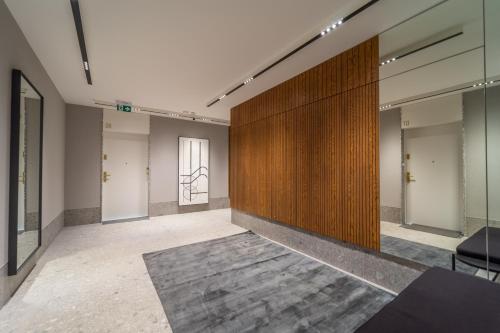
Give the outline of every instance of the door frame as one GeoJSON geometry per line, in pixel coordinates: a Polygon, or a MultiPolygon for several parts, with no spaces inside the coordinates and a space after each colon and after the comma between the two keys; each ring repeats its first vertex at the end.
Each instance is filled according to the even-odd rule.
{"type": "MultiPolygon", "coordinates": [[[[407,165],[406,164],[406,149],[405,130],[414,129],[412,128],[401,128],[401,201],[401,220],[400,224],[403,226],[409,225],[407,219],[407,195],[406,172],[407,165]]],[[[466,191],[465,184],[465,178],[466,174],[465,165],[465,146],[464,122],[462,119],[461,124],[461,152],[460,156],[462,174],[461,180],[459,185],[461,189],[462,213],[463,220],[460,223],[462,229],[461,233],[463,234],[465,230],[466,222],[466,204],[465,195],[466,191]]]]}
{"type": "MultiPolygon", "coordinates": [[[[101,224],[111,223],[108,221],[103,221],[103,191],[104,153],[104,113],[105,109],[103,109],[101,113],[101,130],[100,157],[100,170],[99,174],[100,194],[99,192],[100,200],[99,220],[101,224]]],[[[151,183],[151,121],[149,124],[149,134],[147,134],[147,141],[148,145],[147,154],[147,199],[147,217],[149,221],[151,211],[150,213],[151,183]]],[[[113,221],[113,222],[128,221],[134,220],[134,218],[130,219],[126,219],[113,221]]]]}

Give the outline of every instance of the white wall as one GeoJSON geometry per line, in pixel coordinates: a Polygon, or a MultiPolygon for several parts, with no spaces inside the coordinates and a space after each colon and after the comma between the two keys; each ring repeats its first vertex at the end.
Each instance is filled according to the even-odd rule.
{"type": "Polygon", "coordinates": [[[403,57],[393,62],[380,67],[380,104],[389,104],[398,101],[418,98],[426,95],[435,94],[442,90],[457,87],[476,82],[482,82],[484,73],[484,63],[482,3],[478,1],[454,0],[439,6],[385,33],[380,36],[380,54],[384,60],[389,57],[403,54],[412,47],[423,46],[459,32],[463,34],[403,57]]]}
{"type": "Polygon", "coordinates": [[[484,61],[482,49],[477,49],[449,59],[427,65],[380,81],[380,104],[392,103],[397,101],[424,96],[437,93],[442,90],[472,82],[483,82],[483,65],[484,61]]]}
{"type": "Polygon", "coordinates": [[[470,217],[483,219],[486,218],[486,164],[485,127],[484,96],[483,89],[464,93],[464,145],[466,192],[466,216],[470,217]]]}
{"type": "Polygon", "coordinates": [[[500,85],[486,90],[486,105],[487,147],[487,155],[488,207],[488,218],[491,220],[500,221],[500,138],[500,85]]]}
{"type": "Polygon", "coordinates": [[[433,99],[403,106],[401,112],[401,124],[403,129],[411,128],[415,128],[440,125],[461,121],[463,117],[462,112],[462,94],[456,94],[433,99]]]}
{"type": "Polygon", "coordinates": [[[66,107],[66,141],[65,178],[65,209],[99,208],[101,204],[100,199],[100,185],[102,133],[102,109],[84,106],[68,104],[66,107]]]}
{"type": "Polygon", "coordinates": [[[150,168],[151,172],[150,187],[150,203],[171,202],[178,201],[178,136],[209,139],[209,147],[210,151],[209,162],[210,175],[209,176],[209,198],[228,198],[228,127],[224,126],[167,118],[152,116],[151,121],[150,152],[150,168]]]}
{"type": "Polygon", "coordinates": [[[113,110],[103,109],[103,131],[106,132],[125,133],[134,134],[149,135],[150,131],[150,116],[145,114],[124,112],[113,110]]]}
{"type": "Polygon", "coordinates": [[[401,114],[399,108],[380,112],[380,201],[380,205],[397,208],[401,208],[401,114]]]}
{"type": "Polygon", "coordinates": [[[42,226],[46,226],[58,216],[64,210],[64,169],[65,103],[34,53],[2,0],[0,4],[0,47],[1,51],[0,62],[0,268],[7,262],[8,208],[9,196],[8,192],[9,186],[10,122],[11,82],[11,71],[15,68],[23,71],[29,79],[45,98],[44,111],[43,171],[42,178],[43,183],[42,226]]]}
{"type": "Polygon", "coordinates": [[[486,75],[487,81],[493,78],[498,79],[500,74],[500,19],[499,21],[500,13],[500,1],[496,0],[485,0],[485,33],[486,55],[486,75]]]}

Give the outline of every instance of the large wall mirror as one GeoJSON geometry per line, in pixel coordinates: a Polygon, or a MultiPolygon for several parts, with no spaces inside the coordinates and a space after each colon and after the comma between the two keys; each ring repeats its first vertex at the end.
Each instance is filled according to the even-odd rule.
{"type": "Polygon", "coordinates": [[[11,130],[10,163],[9,233],[9,252],[8,271],[9,275],[15,275],[23,265],[36,251],[41,245],[41,220],[42,158],[43,118],[43,106],[44,100],[41,94],[19,70],[13,70],[12,75],[11,130]]]}
{"type": "Polygon", "coordinates": [[[380,161],[381,209],[381,252],[431,266],[438,266],[473,275],[494,279],[500,270],[500,221],[500,189],[498,141],[500,130],[499,50],[500,46],[499,1],[446,0],[388,30],[380,35],[380,161]]]}

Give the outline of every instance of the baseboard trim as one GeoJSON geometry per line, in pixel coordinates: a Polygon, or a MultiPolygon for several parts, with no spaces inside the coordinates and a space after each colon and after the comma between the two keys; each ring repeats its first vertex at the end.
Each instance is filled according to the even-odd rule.
{"type": "Polygon", "coordinates": [[[488,221],[484,218],[472,217],[468,216],[470,217],[466,217],[466,227],[464,231],[465,236],[470,236],[479,230],[487,225],[487,221],[489,226],[494,227],[500,228],[500,221],[492,219],[489,219],[488,221]]]}
{"type": "Polygon", "coordinates": [[[209,210],[229,208],[230,207],[229,198],[223,197],[225,198],[210,198],[208,204],[189,205],[183,206],[179,206],[177,201],[164,202],[154,203],[150,203],[149,208],[149,213],[150,217],[169,215],[196,212],[209,210]]]}
{"type": "Polygon", "coordinates": [[[141,216],[143,217],[139,217],[120,219],[112,220],[102,221],[103,226],[104,225],[121,223],[132,222],[147,220],[149,219],[149,216],[141,216]]]}
{"type": "Polygon", "coordinates": [[[31,256],[16,275],[8,276],[8,264],[6,264],[0,268],[0,308],[4,306],[33,269],[39,259],[54,240],[64,226],[64,212],[61,212],[58,216],[42,229],[42,244],[40,248],[38,248],[34,255],[31,256]]]}
{"type": "Polygon", "coordinates": [[[362,249],[346,243],[310,233],[284,225],[278,222],[255,216],[232,208],[231,217],[232,223],[297,251],[305,254],[358,277],[371,283],[382,287],[395,293],[399,293],[405,288],[424,271],[429,267],[423,265],[384,254],[362,249]]]}
{"type": "Polygon", "coordinates": [[[401,208],[394,207],[388,206],[380,206],[380,220],[382,221],[396,223],[400,224],[402,222],[401,215],[401,208]]]}
{"type": "Polygon", "coordinates": [[[64,226],[73,226],[90,224],[97,223],[101,222],[101,207],[94,207],[92,208],[70,209],[64,210],[64,226]]]}

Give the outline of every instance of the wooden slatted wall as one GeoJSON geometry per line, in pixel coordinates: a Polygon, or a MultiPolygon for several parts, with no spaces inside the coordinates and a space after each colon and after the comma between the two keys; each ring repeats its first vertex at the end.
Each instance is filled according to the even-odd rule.
{"type": "Polygon", "coordinates": [[[330,237],[375,250],[380,249],[378,147],[378,36],[367,41],[265,92],[231,109],[230,148],[230,201],[233,208],[325,236],[330,237]]]}

